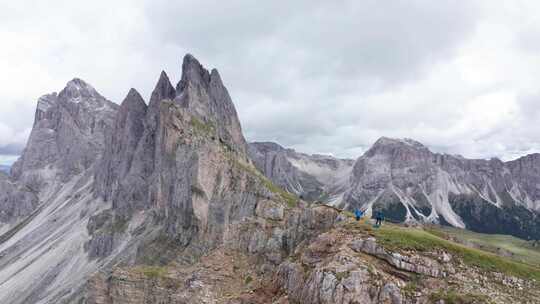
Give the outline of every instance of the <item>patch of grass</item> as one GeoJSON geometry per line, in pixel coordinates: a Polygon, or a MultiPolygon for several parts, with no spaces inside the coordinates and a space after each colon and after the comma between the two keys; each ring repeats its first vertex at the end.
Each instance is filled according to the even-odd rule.
{"type": "Polygon", "coordinates": [[[115,217],[115,219],[113,223],[111,228],[113,233],[121,233],[125,232],[128,227],[128,225],[129,221],[122,217],[115,217]]]}
{"type": "Polygon", "coordinates": [[[249,274],[245,279],[244,283],[247,285],[249,285],[252,281],[253,283],[253,279],[249,274]]]}
{"type": "Polygon", "coordinates": [[[510,275],[530,279],[540,280],[540,269],[530,265],[515,261],[487,252],[477,249],[467,247],[444,239],[421,229],[413,228],[407,228],[389,224],[387,223],[380,228],[372,231],[382,245],[391,250],[397,250],[402,249],[419,251],[421,252],[432,251],[438,248],[445,250],[462,259],[466,265],[473,266],[485,271],[500,272],[510,275]]]}
{"type": "Polygon", "coordinates": [[[454,290],[441,290],[437,292],[430,295],[430,300],[434,303],[438,301],[443,300],[447,304],[473,304],[490,303],[488,297],[484,295],[470,294],[463,294],[459,293],[454,290]]]}
{"type": "Polygon", "coordinates": [[[273,193],[278,195],[285,201],[288,206],[292,208],[296,207],[299,199],[297,196],[284,190],[276,185],[256,169],[253,165],[245,163],[239,160],[233,156],[231,159],[235,165],[239,167],[243,170],[251,174],[259,179],[265,188],[266,188],[273,193]]]}
{"type": "Polygon", "coordinates": [[[418,289],[418,286],[416,282],[412,281],[413,282],[409,282],[402,290],[404,294],[408,297],[413,297],[418,289]]]}
{"type": "Polygon", "coordinates": [[[295,195],[288,192],[277,186],[264,176],[259,176],[261,179],[265,187],[272,192],[279,195],[283,199],[284,199],[288,206],[292,208],[297,206],[298,199],[295,195]]]}
{"type": "Polygon", "coordinates": [[[344,271],[346,272],[340,272],[335,274],[336,279],[339,281],[341,281],[346,278],[350,276],[350,272],[348,271],[344,271]]]}
{"type": "Polygon", "coordinates": [[[151,266],[140,266],[135,268],[135,271],[142,274],[147,277],[151,279],[155,279],[166,278],[167,273],[167,269],[165,267],[151,266]]]}
{"type": "Polygon", "coordinates": [[[215,133],[215,128],[213,124],[208,122],[206,123],[193,116],[191,116],[191,118],[190,123],[194,130],[199,133],[203,135],[211,135],[215,133]]]}
{"type": "Polygon", "coordinates": [[[207,196],[206,195],[204,191],[200,186],[196,185],[192,185],[191,188],[192,193],[198,196],[203,198],[207,196]]]}
{"type": "Polygon", "coordinates": [[[426,230],[435,235],[445,239],[451,239],[463,244],[471,244],[480,249],[498,254],[509,254],[508,258],[532,265],[540,268],[540,248],[535,248],[530,246],[530,242],[512,236],[504,235],[483,234],[461,229],[446,227],[433,227],[426,230]]]}

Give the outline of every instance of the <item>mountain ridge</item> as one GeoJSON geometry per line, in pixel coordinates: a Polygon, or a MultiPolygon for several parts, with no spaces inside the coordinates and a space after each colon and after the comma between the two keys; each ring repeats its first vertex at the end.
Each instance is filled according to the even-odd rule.
{"type": "MultiPolygon", "coordinates": [[[[268,143],[247,144],[236,110],[217,70],[208,71],[189,53],[183,59],[181,80],[173,87],[165,71],[160,74],[148,104],[135,89],[130,89],[120,106],[110,102],[82,79],[73,79],[60,93],[46,95],[38,100],[34,126],[26,148],[9,175],[0,174],[0,257],[0,303],[38,303],[128,304],[141,302],[173,304],[198,302],[227,304],[248,303],[308,303],[355,303],[359,299],[366,303],[407,303],[414,298],[406,289],[416,276],[426,289],[417,296],[427,301],[432,295],[430,284],[447,287],[444,277],[466,279],[467,284],[455,285],[464,291],[489,269],[467,270],[460,250],[437,238],[435,252],[410,251],[386,244],[388,236],[401,240],[405,231],[412,240],[426,231],[390,226],[374,233],[369,222],[356,222],[338,208],[318,203],[309,203],[276,186],[271,179],[281,178],[283,186],[292,185],[291,192],[307,191],[313,200],[322,200],[324,192],[338,194],[325,198],[340,203],[353,194],[368,195],[363,186],[386,185],[387,175],[373,176],[362,170],[374,164],[369,156],[355,161],[327,156],[303,154],[268,143]]],[[[507,271],[483,288],[500,299],[515,299],[519,286],[533,286],[531,279],[540,273],[522,274],[530,269],[521,265],[518,271],[507,271]],[[495,286],[511,279],[506,294],[498,295],[495,286]]],[[[410,147],[418,147],[411,141],[406,141],[406,152],[383,145],[371,157],[400,157],[415,164],[429,164],[431,153],[422,150],[420,159],[410,147]]],[[[537,163],[533,157],[511,166],[520,177],[535,176],[536,170],[527,169],[527,162],[537,163]]],[[[495,262],[499,260],[474,253],[474,258],[495,262]]],[[[396,169],[383,161],[383,174],[396,169]]],[[[349,208],[361,202],[351,201],[349,208]]]]}
{"type": "MultiPolygon", "coordinates": [[[[284,151],[299,154],[292,150],[288,150],[272,143],[259,148],[258,153],[266,155],[266,162],[254,161],[258,168],[277,184],[292,192],[312,200],[319,200],[349,210],[360,208],[371,214],[374,209],[383,211],[388,218],[400,222],[414,222],[435,223],[470,229],[477,232],[510,234],[527,239],[540,239],[540,228],[536,223],[540,213],[540,154],[530,154],[514,160],[504,162],[496,157],[488,160],[480,159],[469,159],[459,156],[432,152],[429,148],[415,140],[381,137],[361,156],[355,161],[351,171],[334,172],[341,176],[340,183],[331,184],[322,182],[315,186],[320,190],[315,198],[294,185],[316,179],[288,158],[284,151]],[[281,151],[282,156],[268,156],[272,154],[280,154],[274,151],[281,151]]],[[[257,153],[253,152],[252,158],[257,159],[257,153]]],[[[253,144],[252,150],[256,150],[257,144],[253,144]]]]}

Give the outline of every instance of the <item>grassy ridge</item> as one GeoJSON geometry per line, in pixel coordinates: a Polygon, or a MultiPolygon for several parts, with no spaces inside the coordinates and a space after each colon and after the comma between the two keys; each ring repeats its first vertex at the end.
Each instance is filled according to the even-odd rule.
{"type": "Polygon", "coordinates": [[[448,227],[440,228],[441,227],[433,228],[428,230],[429,232],[445,239],[451,239],[463,244],[472,245],[486,251],[499,254],[501,253],[509,255],[509,258],[540,268],[540,248],[533,248],[529,242],[512,236],[504,235],[494,235],[478,233],[466,230],[448,227]]]}
{"type": "Polygon", "coordinates": [[[432,251],[438,248],[443,249],[462,259],[465,264],[470,266],[474,266],[486,271],[501,272],[510,275],[540,281],[540,268],[491,253],[452,242],[423,229],[415,228],[407,228],[391,224],[387,224],[372,232],[377,238],[382,245],[390,249],[403,249],[414,250],[422,252],[432,251]]]}
{"type": "Polygon", "coordinates": [[[270,180],[256,169],[253,165],[244,162],[235,158],[231,158],[235,164],[243,170],[257,177],[266,188],[273,193],[278,195],[286,202],[289,207],[293,208],[297,205],[299,198],[295,195],[282,189],[282,188],[276,185],[270,180]]]}

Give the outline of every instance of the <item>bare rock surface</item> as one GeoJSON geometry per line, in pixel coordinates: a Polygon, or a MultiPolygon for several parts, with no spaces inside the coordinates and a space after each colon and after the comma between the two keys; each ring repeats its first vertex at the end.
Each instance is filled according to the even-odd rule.
{"type": "Polygon", "coordinates": [[[403,251],[387,248],[370,235],[370,230],[365,228],[350,229],[355,224],[348,220],[333,224],[320,217],[325,212],[330,219],[337,215],[332,208],[318,208],[316,218],[327,223],[329,228],[318,227],[315,234],[301,233],[305,238],[295,248],[286,248],[283,238],[279,247],[269,246],[277,228],[285,234],[295,229],[305,232],[310,231],[309,225],[296,226],[297,222],[284,219],[279,221],[257,217],[238,223],[238,229],[226,243],[204,255],[197,263],[188,266],[172,263],[158,267],[116,268],[109,277],[99,274],[95,275],[89,283],[89,293],[92,304],[160,303],[168,304],[193,303],[239,304],[243,303],[260,304],[265,303],[296,304],[329,303],[445,303],[445,292],[453,292],[453,301],[469,303],[534,303],[538,293],[534,282],[496,273],[487,273],[464,264],[460,258],[453,257],[446,251],[428,252],[403,251]],[[281,255],[277,258],[269,253],[281,247],[281,255]]]}

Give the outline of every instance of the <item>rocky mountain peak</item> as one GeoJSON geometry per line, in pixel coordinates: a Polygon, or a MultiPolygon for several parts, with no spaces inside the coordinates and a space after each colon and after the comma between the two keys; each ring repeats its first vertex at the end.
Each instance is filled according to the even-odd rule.
{"type": "Polygon", "coordinates": [[[59,98],[66,101],[70,101],[76,103],[80,102],[86,98],[103,98],[92,86],[81,79],[77,78],[74,78],[66,84],[66,86],[59,94],[59,98]]]}
{"type": "Polygon", "coordinates": [[[182,77],[176,88],[176,95],[175,102],[187,110],[198,119],[209,125],[216,129],[218,139],[225,144],[234,150],[239,151],[245,154],[247,148],[247,144],[243,136],[241,127],[235,107],[227,90],[223,84],[219,73],[214,69],[211,73],[200,64],[192,55],[188,54],[184,58],[182,66],[182,77]]]}
{"type": "Polygon", "coordinates": [[[412,139],[406,138],[399,139],[401,138],[380,137],[374,144],[373,147],[380,146],[388,146],[392,145],[397,146],[405,146],[423,149],[427,149],[423,144],[419,142],[412,139]]]}
{"type": "Polygon", "coordinates": [[[414,140],[406,138],[402,139],[391,138],[387,137],[380,137],[373,145],[363,156],[370,157],[377,155],[394,155],[404,153],[430,153],[427,147],[420,143],[414,140]]]}
{"type": "Polygon", "coordinates": [[[169,99],[171,100],[175,98],[176,94],[176,90],[171,83],[169,78],[165,71],[162,71],[160,75],[159,79],[152,93],[150,100],[150,105],[151,107],[158,102],[165,99],[169,99]]]}
{"type": "Polygon", "coordinates": [[[120,108],[125,107],[131,108],[134,107],[142,107],[146,108],[146,105],[143,98],[137,90],[133,88],[131,88],[123,102],[120,108]]]}
{"type": "Polygon", "coordinates": [[[202,85],[208,87],[210,80],[210,74],[200,63],[192,54],[188,54],[184,56],[182,67],[182,76],[181,80],[178,84],[176,90],[179,92],[184,91],[185,89],[190,83],[194,85],[202,85]]]}

